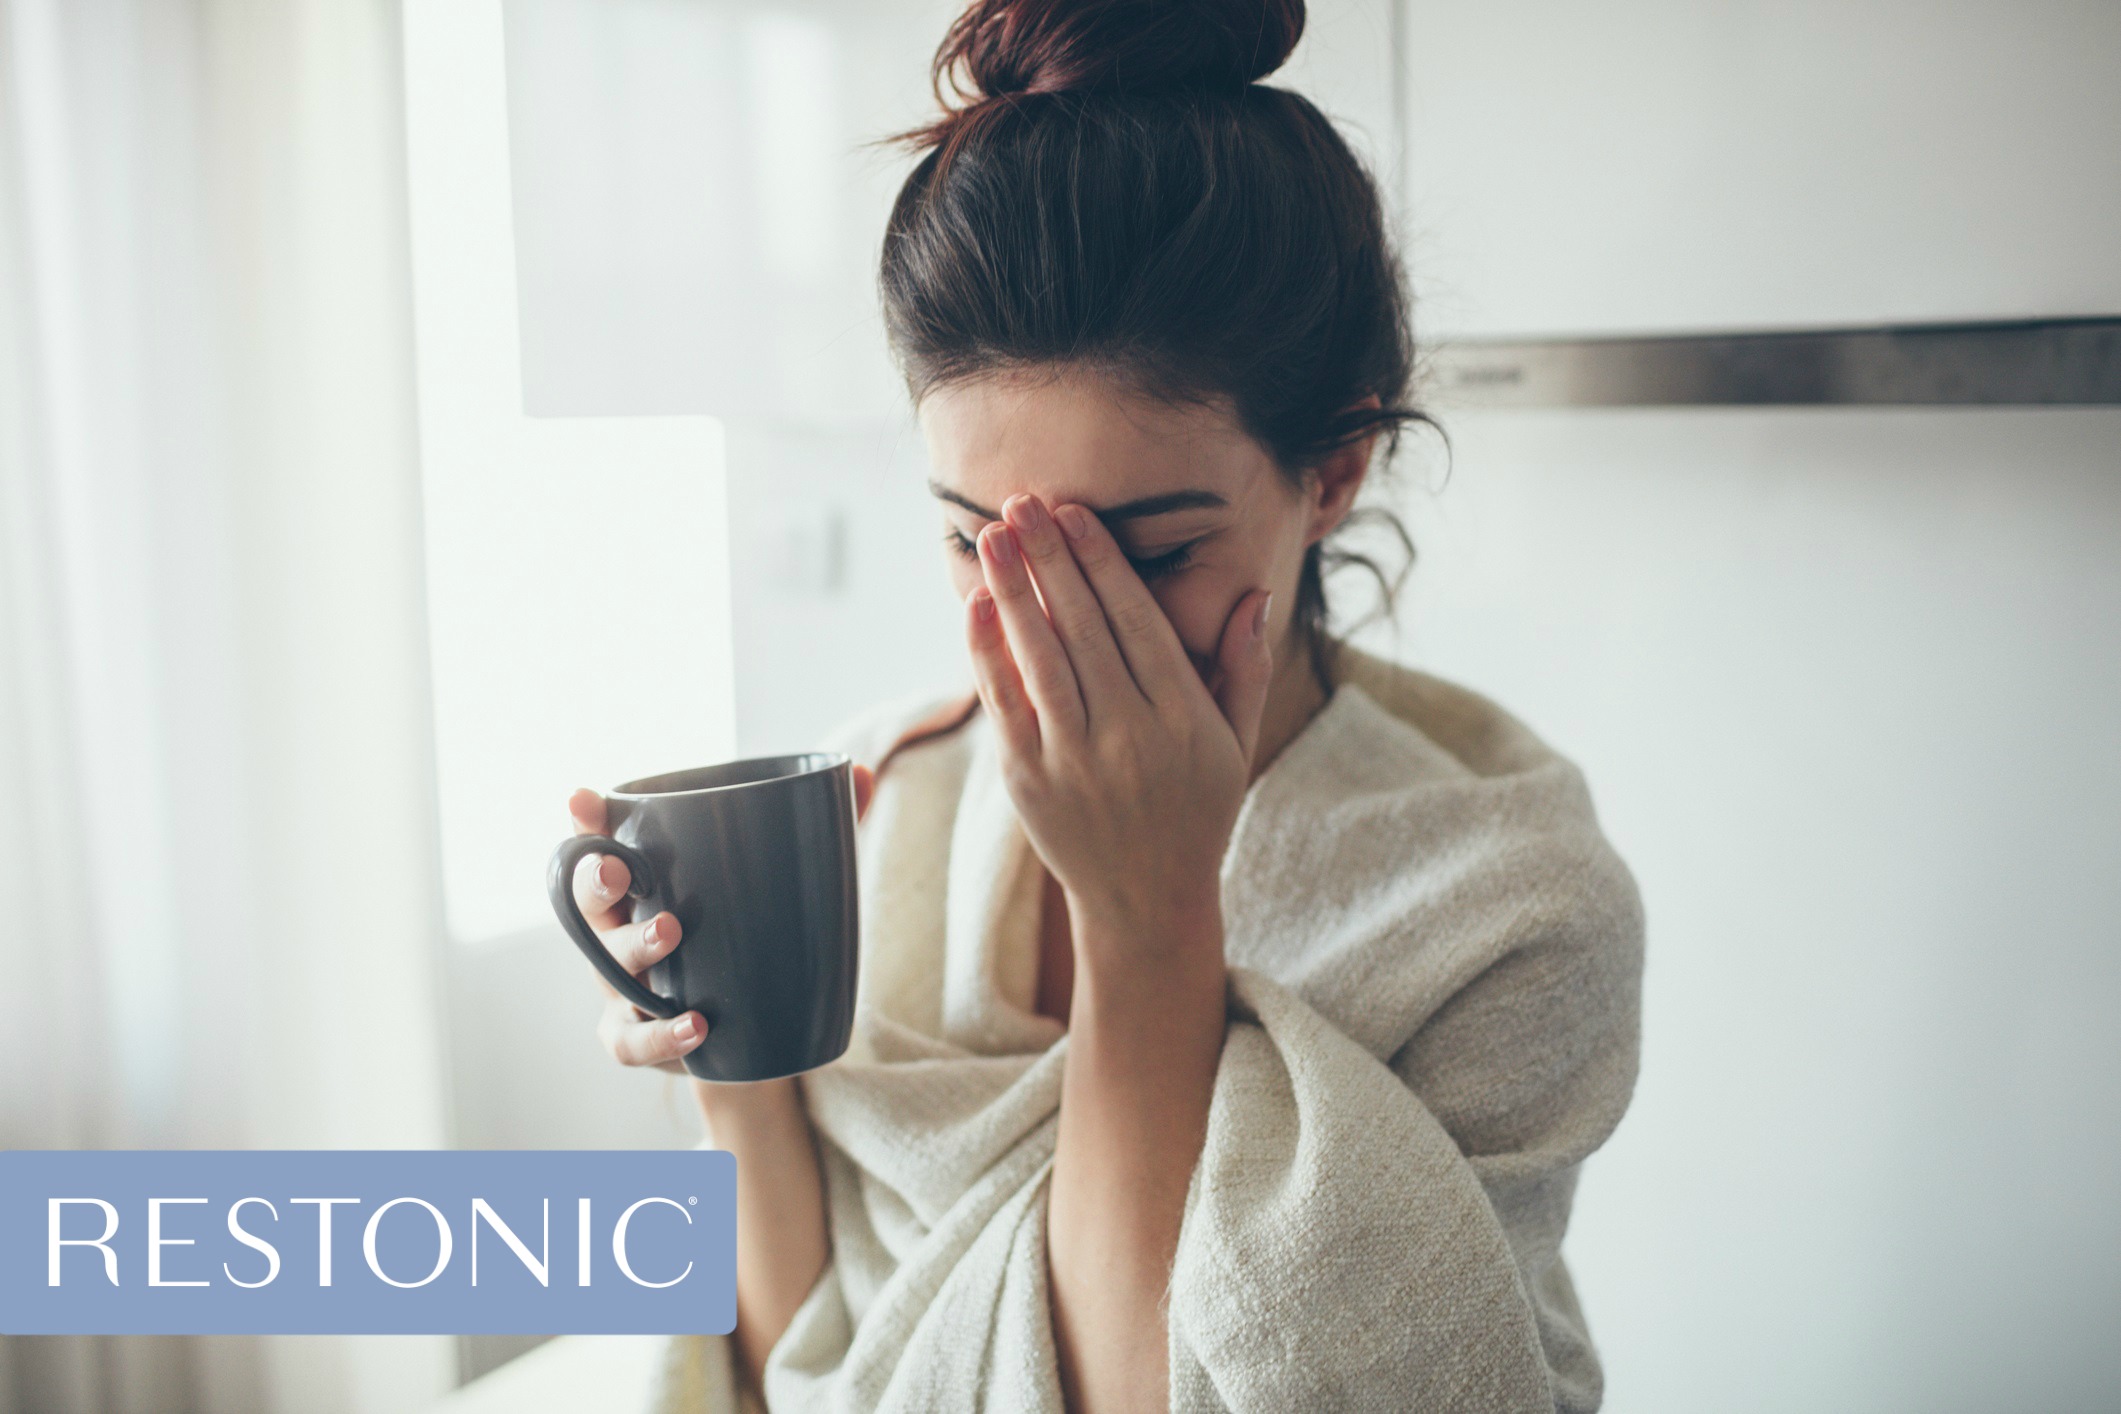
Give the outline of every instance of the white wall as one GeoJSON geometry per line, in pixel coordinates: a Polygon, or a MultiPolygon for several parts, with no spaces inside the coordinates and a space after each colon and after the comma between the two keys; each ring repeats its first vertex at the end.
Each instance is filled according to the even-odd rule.
{"type": "Polygon", "coordinates": [[[2121,310],[2121,181],[2116,181],[2115,135],[2121,132],[2121,7],[2103,0],[1616,0],[1594,5],[1547,0],[1491,5],[1406,0],[1410,244],[1430,333],[1565,333],[2033,316],[2121,310]]]}
{"type": "Polygon", "coordinates": [[[1450,420],[1456,463],[1443,493],[1408,497],[1422,557],[1404,613],[1406,656],[1496,697],[1585,767],[1606,826],[1643,885],[1649,921],[1644,1067],[1636,1103],[1610,1147],[1588,1163],[1569,1248],[1617,1411],[2109,1408],[2121,1360],[2110,1334],[2121,1319],[2121,1027],[2121,576],[2121,412],[1703,412],[1461,415],[1450,420]]]}
{"type": "MultiPolygon", "coordinates": [[[[2121,1376],[2121,1027],[2121,411],[1698,410],[1445,413],[1456,455],[1446,488],[1405,493],[1422,553],[1397,647],[1416,662],[1493,694],[1585,767],[1608,829],[1643,883],[1649,921],[1644,1068],[1635,1108],[1585,1175],[1569,1247],[1616,1411],[2105,1409],[2121,1376]]],[[[2121,188],[2112,137],[2121,121],[2121,11],[2109,5],[1679,3],[1481,8],[1410,0],[1410,253],[1427,332],[1554,331],[2121,311],[2121,188]]]]}

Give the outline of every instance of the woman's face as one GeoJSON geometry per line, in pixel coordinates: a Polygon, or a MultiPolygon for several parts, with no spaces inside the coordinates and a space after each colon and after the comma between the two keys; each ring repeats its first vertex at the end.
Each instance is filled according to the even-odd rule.
{"type": "Polygon", "coordinates": [[[1196,667],[1207,677],[1230,612],[1247,591],[1263,587],[1275,595],[1267,634],[1281,664],[1304,551],[1341,520],[1352,492],[1313,478],[1296,487],[1226,409],[1144,398],[1095,373],[1069,373],[998,376],[936,388],[923,398],[919,412],[933,471],[931,489],[941,505],[952,581],[961,600],[982,580],[973,543],[1012,495],[1029,492],[1053,507],[1073,501],[1100,515],[1168,616],[1196,667]]]}

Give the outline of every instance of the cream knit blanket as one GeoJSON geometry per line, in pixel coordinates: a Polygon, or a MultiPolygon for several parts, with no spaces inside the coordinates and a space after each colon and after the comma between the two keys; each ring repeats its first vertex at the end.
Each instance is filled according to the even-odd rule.
{"type": "MultiPolygon", "coordinates": [[[[1180,1410],[1593,1410],[1601,1374],[1560,1251],[1579,1164],[1614,1130],[1636,1077],[1643,920],[1633,879],[1601,834],[1580,772],[1490,701],[1438,679],[1348,652],[1341,686],[1248,792],[1223,866],[1230,1024],[1167,1296],[1172,1408],[1180,1410]]],[[[771,1410],[1061,1410],[1043,1240],[1066,1032],[1033,1010],[1041,872],[1007,800],[987,727],[978,719],[955,735],[905,751],[891,766],[861,831],[863,998],[851,1054],[803,1081],[825,1163],[833,1262],[774,1351],[764,1381],[771,1410]]],[[[696,1339],[671,1349],[661,1407],[672,1412],[731,1407],[726,1357],[696,1339]]],[[[837,745],[872,761],[919,712],[883,712],[857,723],[837,745]]]]}

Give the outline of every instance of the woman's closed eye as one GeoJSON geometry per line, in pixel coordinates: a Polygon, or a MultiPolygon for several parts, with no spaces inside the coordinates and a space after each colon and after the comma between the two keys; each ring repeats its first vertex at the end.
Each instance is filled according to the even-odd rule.
{"type": "MultiPolygon", "coordinates": [[[[1189,564],[1194,551],[1204,537],[1198,537],[1168,549],[1149,555],[1127,557],[1138,576],[1147,584],[1183,570],[1189,564]]],[[[976,561],[978,553],[974,542],[954,527],[945,531],[945,542],[954,553],[969,561],[976,561]]]]}

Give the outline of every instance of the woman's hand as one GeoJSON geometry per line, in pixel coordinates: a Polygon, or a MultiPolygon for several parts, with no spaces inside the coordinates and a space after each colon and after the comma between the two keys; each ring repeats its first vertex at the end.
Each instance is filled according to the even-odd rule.
{"type": "MultiPolygon", "coordinates": [[[[575,900],[585,919],[620,965],[638,978],[675,948],[682,934],[677,918],[666,910],[639,922],[627,922],[624,906],[631,880],[629,869],[620,857],[590,854],[579,861],[572,880],[575,900]]],[[[598,1026],[598,1037],[620,1064],[652,1067],[683,1073],[681,1058],[703,1042],[707,1029],[702,1015],[693,1011],[669,1020],[647,1018],[598,977],[607,998],[598,1026]]],[[[606,802],[596,791],[577,789],[567,801],[577,834],[608,834],[606,802]]]]}
{"type": "Polygon", "coordinates": [[[1036,496],[1017,495],[978,539],[985,582],[968,600],[968,635],[983,702],[996,723],[1009,790],[1034,847],[1069,895],[1072,916],[1083,915],[1145,940],[1164,936],[1163,923],[1218,907],[1220,863],[1246,787],[1273,664],[1264,630],[1270,595],[1257,589],[1240,597],[1227,617],[1215,663],[1204,683],[1166,616],[1099,519],[1081,506],[1063,505],[1051,514],[1036,496]]]}
{"type": "MultiPolygon", "coordinates": [[[[624,903],[631,880],[627,865],[615,855],[588,855],[577,864],[572,885],[577,906],[610,953],[637,978],[676,947],[683,931],[675,915],[665,910],[637,923],[624,918],[624,903]]],[[[698,1046],[706,1036],[706,1020],[696,1011],[668,1020],[648,1018],[597,977],[608,998],[598,1025],[598,1037],[619,1063],[683,1073],[682,1057],[698,1046]]],[[[585,788],[574,791],[567,803],[577,834],[608,834],[606,801],[596,791],[585,788]]],[[[865,813],[873,790],[874,775],[866,765],[852,768],[858,820],[865,813]]]]}

